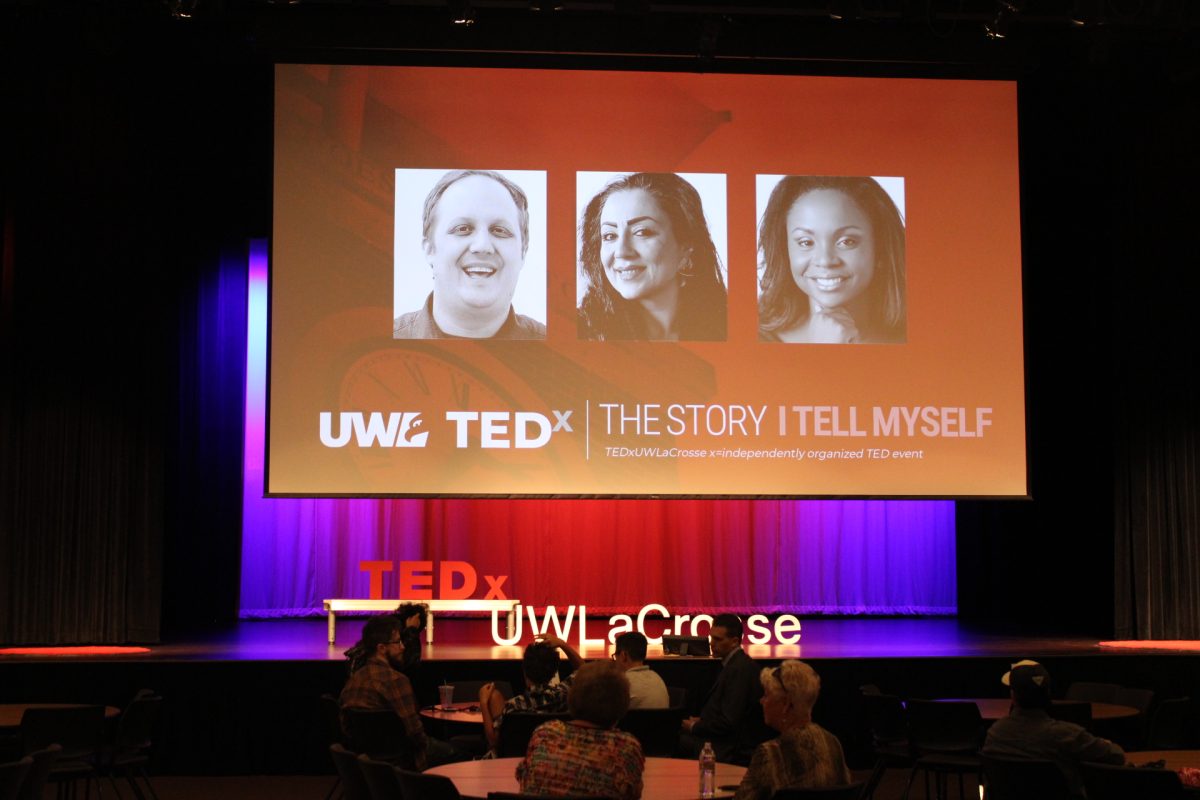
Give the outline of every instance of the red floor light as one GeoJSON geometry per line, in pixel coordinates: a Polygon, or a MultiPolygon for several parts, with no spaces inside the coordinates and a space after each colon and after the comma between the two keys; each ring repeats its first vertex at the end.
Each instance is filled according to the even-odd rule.
{"type": "Polygon", "coordinates": [[[1157,650],[1200,651],[1200,640],[1117,640],[1099,642],[1099,646],[1109,648],[1122,649],[1157,650]]]}
{"type": "Polygon", "coordinates": [[[150,648],[129,646],[53,646],[49,647],[24,647],[0,648],[0,655],[60,656],[97,656],[143,654],[150,652],[150,648]]]}

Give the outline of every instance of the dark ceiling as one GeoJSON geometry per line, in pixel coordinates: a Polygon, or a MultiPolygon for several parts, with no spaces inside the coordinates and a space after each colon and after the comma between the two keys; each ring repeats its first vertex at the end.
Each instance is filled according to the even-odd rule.
{"type": "Polygon", "coordinates": [[[1162,59],[1172,73],[1194,72],[1200,31],[1200,3],[1184,0],[754,0],[744,3],[620,0],[542,2],[536,0],[95,0],[0,0],[0,39],[11,52],[110,54],[188,44],[208,57],[365,63],[471,59],[556,65],[621,57],[629,66],[714,71],[873,71],[1017,76],[1053,64],[1102,65],[1130,49],[1162,59]]]}

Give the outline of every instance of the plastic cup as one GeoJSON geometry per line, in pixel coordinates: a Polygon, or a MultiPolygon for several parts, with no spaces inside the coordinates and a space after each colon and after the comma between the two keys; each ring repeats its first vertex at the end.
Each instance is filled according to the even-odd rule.
{"type": "Polygon", "coordinates": [[[454,686],[449,684],[443,684],[438,687],[440,705],[444,707],[451,705],[453,701],[454,690],[454,686]]]}

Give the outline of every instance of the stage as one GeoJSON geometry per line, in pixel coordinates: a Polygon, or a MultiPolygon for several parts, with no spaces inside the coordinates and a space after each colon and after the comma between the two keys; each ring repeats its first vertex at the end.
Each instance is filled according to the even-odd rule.
{"type": "MultiPolygon", "coordinates": [[[[324,618],[302,620],[248,621],[223,629],[169,637],[140,655],[92,657],[0,656],[0,702],[81,702],[123,706],[139,688],[154,688],[167,699],[156,742],[156,770],[161,774],[314,774],[331,769],[317,717],[317,697],[338,691],[346,678],[344,651],[355,642],[362,620],[348,617],[339,624],[336,644],[328,645],[324,618]]],[[[852,762],[864,763],[855,724],[859,686],[870,683],[901,697],[1002,697],[1000,675],[1018,658],[1035,658],[1049,667],[1059,695],[1071,681],[1101,681],[1154,690],[1158,699],[1200,694],[1200,657],[1196,653],[1123,651],[1100,647],[1097,639],[1074,636],[1023,636],[974,630],[953,619],[803,619],[800,644],[749,645],[746,650],[765,665],[790,657],[809,661],[823,678],[816,718],[843,739],[852,762]]],[[[437,619],[437,642],[425,646],[413,681],[422,704],[434,703],[434,686],[441,681],[500,679],[519,686],[521,646],[494,647],[485,620],[437,619]]],[[[665,656],[652,645],[648,663],[671,685],[685,687],[693,709],[700,705],[720,665],[712,658],[665,656]]],[[[609,647],[592,646],[583,650],[585,658],[607,658],[609,647]]]]}
{"type": "MultiPolygon", "coordinates": [[[[1074,635],[1024,635],[990,632],[965,625],[954,618],[831,618],[801,619],[800,641],[795,644],[748,644],[744,647],[753,658],[769,661],[794,658],[814,661],[874,659],[986,659],[1110,657],[1136,655],[1185,657],[1191,654],[1176,647],[1145,642],[1126,649],[1102,645],[1099,639],[1074,635]]],[[[148,652],[127,655],[87,657],[88,662],[160,663],[165,662],[344,662],[344,652],[356,642],[366,616],[346,615],[340,618],[335,644],[327,644],[324,618],[242,621],[226,628],[169,636],[160,644],[147,646],[148,652]]],[[[513,647],[491,644],[488,620],[438,617],[436,641],[422,646],[422,661],[466,663],[519,660],[529,636],[513,647]]],[[[587,660],[611,656],[611,645],[590,639],[583,647],[576,637],[569,640],[587,660]]],[[[69,662],[80,658],[34,654],[13,656],[0,652],[0,663],[69,662]]],[[[705,659],[664,655],[660,646],[650,645],[649,660],[660,666],[676,662],[701,662],[705,659]]],[[[651,621],[646,630],[652,636],[657,633],[651,621]]]]}
{"type": "MultiPolygon", "coordinates": [[[[1030,636],[986,632],[961,624],[956,618],[835,618],[803,619],[799,644],[747,645],[747,651],[757,659],[799,658],[809,660],[844,659],[982,658],[1110,656],[1121,653],[1100,647],[1098,638],[1042,635],[1030,636]]],[[[150,645],[150,653],[138,654],[135,659],[146,662],[213,661],[269,661],[342,662],[344,651],[356,642],[366,616],[340,615],[335,645],[327,644],[324,618],[243,621],[229,628],[167,636],[162,644],[150,645]]],[[[525,645],[497,646],[490,643],[488,620],[437,617],[437,641],[423,646],[422,659],[431,662],[462,662],[519,659],[525,645]]],[[[612,647],[594,645],[580,649],[584,658],[608,657],[612,647]]],[[[664,660],[660,647],[651,646],[650,660],[664,660]]],[[[42,660],[39,656],[22,656],[21,661],[42,660]]],[[[0,655],[0,664],[13,658],[0,655]]],[[[681,660],[677,657],[666,657],[666,661],[681,660]]]]}

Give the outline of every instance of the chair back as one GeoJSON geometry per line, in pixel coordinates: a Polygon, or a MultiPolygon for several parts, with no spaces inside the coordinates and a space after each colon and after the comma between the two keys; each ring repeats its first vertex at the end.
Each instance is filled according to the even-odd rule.
{"type": "Polygon", "coordinates": [[[1196,734],[1200,727],[1200,714],[1192,700],[1185,697],[1161,701],[1151,720],[1145,747],[1149,750],[1180,749],[1195,749],[1200,743],[1200,738],[1196,734]]]}
{"type": "Polygon", "coordinates": [[[1134,708],[1138,713],[1134,716],[1115,720],[1108,737],[1115,740],[1127,750],[1136,750],[1145,749],[1145,741],[1150,717],[1149,712],[1154,702],[1154,690],[1122,687],[1115,695],[1113,702],[1119,705],[1134,708]]]}
{"type": "Polygon", "coordinates": [[[430,773],[423,773],[402,769],[395,770],[401,790],[402,800],[461,800],[461,796],[451,779],[447,777],[430,773]]]}
{"type": "Polygon", "coordinates": [[[153,730],[161,710],[162,698],[156,695],[138,694],[124,710],[119,720],[114,742],[116,752],[145,751],[151,747],[153,730]]]}
{"type": "Polygon", "coordinates": [[[1179,800],[1185,797],[1184,790],[1178,774],[1172,770],[1085,763],[1080,766],[1088,800],[1179,800]]]}
{"type": "Polygon", "coordinates": [[[346,724],[346,746],[356,754],[366,754],[372,758],[408,768],[415,766],[414,756],[411,750],[403,720],[391,709],[350,709],[342,709],[342,716],[346,724]]]}
{"type": "Polygon", "coordinates": [[[326,744],[343,743],[343,735],[340,717],[340,706],[338,698],[334,694],[325,693],[320,696],[318,702],[318,711],[320,728],[326,744]]]}
{"type": "Polygon", "coordinates": [[[908,724],[903,703],[897,696],[882,694],[870,694],[864,692],[861,697],[863,714],[873,742],[876,747],[884,745],[906,744],[908,740],[908,724]]]}
{"type": "Polygon", "coordinates": [[[977,705],[972,702],[950,701],[908,700],[906,706],[910,746],[918,753],[963,754],[973,754],[977,752],[981,743],[983,728],[982,719],[977,705]]]}
{"type": "Polygon", "coordinates": [[[1112,702],[1116,704],[1136,708],[1141,715],[1145,716],[1149,710],[1154,700],[1154,690],[1121,687],[1117,692],[1112,702]]]}
{"type": "Polygon", "coordinates": [[[364,754],[358,756],[359,765],[371,796],[372,800],[404,800],[395,766],[387,762],[379,761],[370,758],[364,754]]]}
{"type": "Polygon", "coordinates": [[[667,686],[669,702],[670,708],[682,708],[686,709],[687,695],[687,691],[685,687],[667,686]]]}
{"type": "Polygon", "coordinates": [[[334,743],[328,748],[341,781],[344,800],[373,800],[364,775],[359,763],[357,754],[348,750],[340,744],[334,743]]]}
{"type": "Polygon", "coordinates": [[[499,743],[497,749],[497,757],[521,757],[525,755],[534,730],[547,722],[558,720],[566,721],[571,718],[568,712],[560,712],[515,711],[504,714],[500,728],[499,743]]]}
{"type": "Polygon", "coordinates": [[[648,757],[674,757],[678,749],[680,727],[686,711],[682,706],[662,709],[630,709],[618,724],[618,728],[631,734],[641,743],[643,754],[648,757]]]}
{"type": "Polygon", "coordinates": [[[1061,769],[1053,761],[1014,759],[983,755],[982,761],[987,800],[1071,800],[1072,796],[1068,783],[1061,769]]]}
{"type": "Polygon", "coordinates": [[[1053,701],[1047,711],[1053,719],[1074,723],[1086,728],[1090,728],[1093,721],[1092,707],[1091,702],[1067,700],[1069,701],[1053,701]]]}
{"type": "Polygon", "coordinates": [[[1067,688],[1065,699],[1076,701],[1113,703],[1116,694],[1121,688],[1118,684],[1091,682],[1073,682],[1067,688]]]}
{"type": "Polygon", "coordinates": [[[31,767],[26,775],[18,796],[22,800],[42,800],[44,787],[55,762],[59,757],[62,750],[61,745],[53,744],[47,747],[28,754],[32,761],[31,767]]]}
{"type": "Polygon", "coordinates": [[[0,800],[17,800],[23,783],[32,766],[33,760],[29,755],[17,761],[0,764],[0,800]]]}
{"type": "Polygon", "coordinates": [[[789,787],[776,790],[770,800],[856,800],[863,796],[864,782],[856,782],[844,786],[807,788],[789,787]]]}
{"type": "Polygon", "coordinates": [[[101,706],[69,706],[53,708],[28,708],[23,713],[20,726],[24,754],[28,755],[54,744],[62,746],[58,761],[79,760],[95,756],[101,747],[105,709],[101,706]]]}

